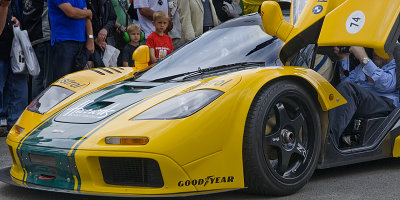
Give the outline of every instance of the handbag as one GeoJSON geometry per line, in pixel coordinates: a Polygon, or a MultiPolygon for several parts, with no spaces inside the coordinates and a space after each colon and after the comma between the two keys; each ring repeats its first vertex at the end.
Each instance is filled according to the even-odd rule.
{"type": "Polygon", "coordinates": [[[26,65],[25,58],[21,45],[19,41],[15,36],[12,42],[11,57],[11,67],[14,74],[27,74],[29,73],[27,68],[26,65]]]}
{"type": "Polygon", "coordinates": [[[40,66],[33,48],[32,47],[28,34],[26,30],[22,31],[21,31],[20,27],[13,27],[14,36],[12,48],[11,55],[12,60],[11,60],[13,72],[17,74],[25,74],[28,72],[30,75],[35,76],[39,75],[40,71],[40,66]],[[25,65],[22,64],[25,62],[25,65]]]}
{"type": "Polygon", "coordinates": [[[106,67],[113,67],[117,66],[117,62],[120,51],[114,47],[110,45],[107,45],[104,52],[102,60],[106,67]]]}

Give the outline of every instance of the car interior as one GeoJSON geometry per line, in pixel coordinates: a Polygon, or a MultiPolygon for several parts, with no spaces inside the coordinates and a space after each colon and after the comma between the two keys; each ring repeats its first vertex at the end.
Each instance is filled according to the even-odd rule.
{"type": "MultiPolygon", "coordinates": [[[[396,109],[390,113],[378,113],[374,115],[368,116],[355,115],[345,130],[337,146],[341,150],[347,150],[363,148],[372,146],[383,137],[387,132],[385,128],[387,124],[398,111],[398,109],[396,109]]],[[[333,86],[337,86],[340,82],[338,58],[333,51],[333,47],[319,47],[314,44],[310,44],[299,51],[300,52],[288,60],[291,66],[305,66],[303,67],[313,66],[311,68],[320,73],[316,68],[317,64],[315,57],[318,55],[324,55],[328,56],[332,67],[329,73],[333,73],[332,79],[327,79],[333,86]]],[[[397,43],[397,45],[394,49],[393,54],[394,55],[397,67],[396,74],[396,79],[400,80],[400,43],[397,43]]],[[[354,56],[350,54],[350,71],[360,63],[354,56]]],[[[373,49],[366,48],[366,51],[369,57],[372,57],[373,49]]],[[[400,81],[397,80],[396,87],[400,90],[400,81]]]]}

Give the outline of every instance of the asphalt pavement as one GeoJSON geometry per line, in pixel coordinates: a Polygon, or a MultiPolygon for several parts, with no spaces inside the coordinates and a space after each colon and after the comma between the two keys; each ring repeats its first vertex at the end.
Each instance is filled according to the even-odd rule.
{"type": "MultiPolygon", "coordinates": [[[[232,199],[236,200],[271,199],[286,199],[290,200],[307,199],[338,199],[343,200],[348,199],[352,200],[365,199],[400,199],[400,192],[399,188],[400,178],[400,159],[387,159],[328,169],[320,170],[316,171],[308,184],[295,194],[284,197],[269,197],[247,194],[242,191],[235,191],[216,194],[175,198],[157,198],[163,200],[177,199],[188,200],[219,200],[232,199]]],[[[124,198],[102,197],[77,195],[39,191],[13,186],[0,182],[0,200],[19,200],[23,199],[36,200],[106,200],[110,199],[121,200],[131,198],[124,198]]],[[[11,166],[12,163],[4,137],[0,137],[0,168],[11,166]]],[[[133,198],[142,200],[155,199],[153,198],[133,198]]]]}

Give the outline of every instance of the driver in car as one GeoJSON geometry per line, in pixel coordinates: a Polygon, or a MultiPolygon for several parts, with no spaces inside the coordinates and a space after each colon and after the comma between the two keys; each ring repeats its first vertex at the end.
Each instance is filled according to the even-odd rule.
{"type": "MultiPolygon", "coordinates": [[[[387,116],[399,103],[399,93],[396,87],[396,65],[392,55],[390,55],[389,59],[382,58],[373,53],[373,59],[369,58],[364,48],[356,46],[352,46],[348,51],[356,57],[361,63],[357,66],[347,75],[349,76],[343,78],[341,83],[336,88],[340,93],[346,99],[348,103],[333,109],[329,111],[329,117],[330,121],[329,126],[329,132],[338,146],[341,139],[343,145],[344,144],[350,146],[352,142],[348,136],[341,136],[355,114],[360,116],[369,117],[380,115],[381,116],[387,116]]],[[[348,68],[348,53],[339,53],[337,46],[335,52],[341,60],[342,65],[344,68],[348,68]]]]}

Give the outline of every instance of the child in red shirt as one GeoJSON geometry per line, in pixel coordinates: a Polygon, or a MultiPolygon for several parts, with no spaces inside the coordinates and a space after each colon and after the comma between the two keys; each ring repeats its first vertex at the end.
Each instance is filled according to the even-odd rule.
{"type": "Polygon", "coordinates": [[[158,11],[153,14],[153,20],[152,22],[155,27],[155,31],[150,34],[147,39],[146,44],[149,48],[150,52],[150,59],[153,64],[170,53],[174,50],[174,48],[171,37],[164,33],[167,28],[169,23],[169,19],[168,14],[163,11],[158,11]]]}

